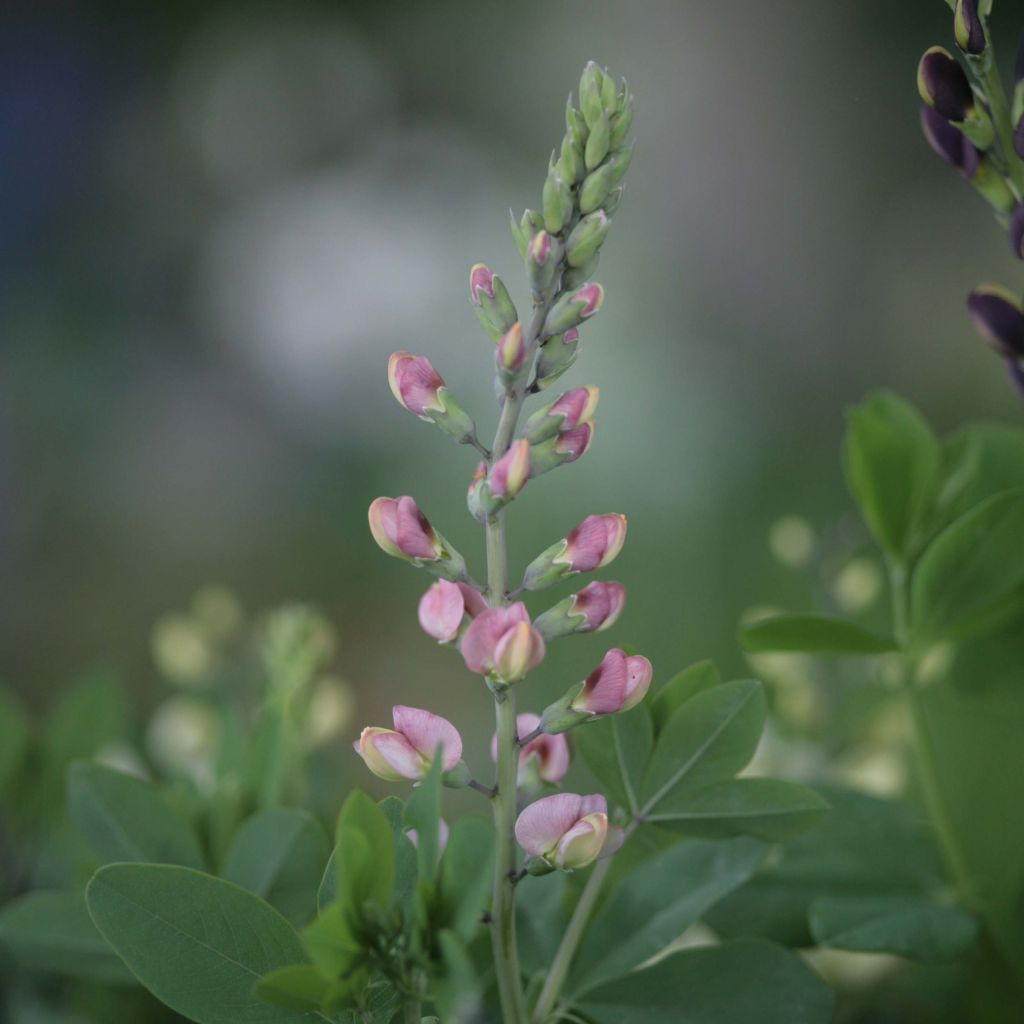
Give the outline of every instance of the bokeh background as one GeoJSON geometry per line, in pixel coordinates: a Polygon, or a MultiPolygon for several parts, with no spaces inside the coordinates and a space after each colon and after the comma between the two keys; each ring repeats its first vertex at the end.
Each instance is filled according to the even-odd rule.
{"type": "MultiPolygon", "coordinates": [[[[589,512],[625,511],[631,537],[612,574],[630,588],[628,613],[608,638],[649,653],[661,680],[695,658],[714,657],[729,674],[747,670],[734,638],[736,622],[752,605],[801,603],[793,568],[807,530],[831,531],[848,506],[837,456],[845,407],[879,384],[903,391],[942,429],[976,417],[1019,421],[1018,401],[968,325],[963,297],[981,279],[1019,280],[1004,238],[981,203],[920,137],[913,69],[926,45],[950,42],[950,14],[942,0],[516,3],[48,3],[3,5],[0,39],[0,675],[32,705],[44,709],[73,676],[96,667],[116,671],[143,710],[167,693],[152,651],[153,625],[208,583],[227,588],[249,613],[297,598],[323,607],[338,632],[337,666],[357,701],[347,736],[401,699],[455,718],[482,759],[490,714],[486,693],[450,652],[435,648],[417,629],[414,606],[426,580],[377,551],[366,528],[365,509],[375,495],[411,493],[456,546],[480,564],[483,539],[462,497],[475,460],[399,409],[386,389],[385,359],[397,347],[428,354],[489,436],[491,350],[467,303],[468,266],[487,261],[525,298],[506,211],[538,204],[548,153],[561,137],[563,102],[588,57],[627,77],[637,98],[637,154],[599,273],[608,296],[568,382],[602,387],[596,444],[582,461],[532,484],[511,512],[512,564],[522,564],[589,512]]],[[[538,707],[597,664],[603,645],[583,640],[558,646],[525,701],[538,707]]],[[[995,39],[1012,40],[1020,5],[997,3],[995,39]]],[[[871,566],[861,565],[848,600],[872,600],[871,566]]]]}

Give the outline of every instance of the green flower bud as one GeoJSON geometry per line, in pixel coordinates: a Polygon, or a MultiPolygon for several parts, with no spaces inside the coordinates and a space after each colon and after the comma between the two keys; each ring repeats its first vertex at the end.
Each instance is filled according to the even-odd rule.
{"type": "Polygon", "coordinates": [[[591,127],[585,148],[585,165],[589,172],[600,165],[608,154],[610,147],[610,123],[608,115],[604,111],[591,127]]]}
{"type": "Polygon", "coordinates": [[[604,293],[602,286],[594,281],[573,292],[563,294],[548,313],[543,330],[543,336],[562,334],[595,314],[603,301],[604,293]]]}
{"type": "Polygon", "coordinates": [[[997,210],[1004,213],[1010,213],[1016,205],[1016,200],[1002,175],[994,169],[990,161],[980,156],[977,169],[970,180],[975,189],[997,210]]]}
{"type": "Polygon", "coordinates": [[[470,280],[471,300],[479,321],[494,340],[499,339],[518,319],[518,314],[507,290],[500,278],[483,264],[475,264],[471,269],[470,280]]]}
{"type": "Polygon", "coordinates": [[[579,91],[581,112],[588,129],[592,129],[605,111],[604,101],[602,95],[604,74],[595,62],[591,61],[585,67],[581,77],[579,91]]]}
{"type": "Polygon", "coordinates": [[[525,858],[524,863],[525,869],[530,876],[540,877],[554,872],[557,869],[541,857],[531,855],[525,858]]]}
{"type": "Polygon", "coordinates": [[[569,186],[553,169],[544,182],[542,203],[543,207],[544,227],[552,234],[558,234],[568,222],[573,210],[573,204],[569,186]]]}
{"type": "Polygon", "coordinates": [[[582,267],[593,260],[606,237],[610,226],[610,219],[601,208],[582,217],[570,234],[566,244],[566,253],[569,264],[573,267],[582,267]]]}
{"type": "Polygon", "coordinates": [[[620,185],[611,191],[604,202],[602,207],[609,216],[613,215],[618,207],[624,192],[624,186],[620,185]]]}
{"type": "Polygon", "coordinates": [[[610,142],[612,150],[616,150],[622,146],[633,122],[634,110],[632,103],[632,96],[627,93],[623,93],[624,102],[617,114],[613,117],[611,127],[610,142]]]}
{"type": "Polygon", "coordinates": [[[558,173],[563,180],[571,185],[578,184],[583,178],[585,174],[585,168],[583,151],[581,147],[573,141],[571,135],[567,134],[563,139],[560,158],[557,167],[558,173]]]}
{"type": "Polygon", "coordinates": [[[569,267],[564,271],[561,282],[562,289],[568,289],[575,288],[592,279],[596,272],[599,264],[599,254],[595,254],[588,262],[578,267],[569,267]]]}
{"type": "Polygon", "coordinates": [[[582,113],[573,106],[571,93],[566,106],[566,125],[567,131],[573,145],[582,151],[586,141],[588,133],[587,125],[582,113]]]}
{"type": "Polygon", "coordinates": [[[601,99],[604,110],[609,114],[613,113],[616,109],[617,103],[617,92],[614,80],[606,71],[601,71],[601,99]]]}
{"type": "Polygon", "coordinates": [[[541,293],[551,288],[560,267],[564,249],[561,242],[546,231],[541,229],[532,239],[527,249],[526,264],[527,273],[534,292],[541,293]]]}
{"type": "Polygon", "coordinates": [[[613,186],[617,186],[623,179],[632,161],[633,155],[633,146],[619,149],[611,159],[608,164],[613,168],[613,175],[612,182],[613,186]]]}
{"type": "Polygon", "coordinates": [[[460,760],[453,768],[442,775],[442,784],[447,788],[453,788],[455,789],[468,787],[470,781],[472,777],[470,770],[464,760],[460,760]]]}
{"type": "Polygon", "coordinates": [[[511,230],[522,258],[526,259],[527,247],[534,234],[544,226],[543,217],[535,211],[527,209],[517,224],[513,213],[510,209],[510,218],[511,230]]]}
{"type": "Polygon", "coordinates": [[[586,214],[600,208],[617,182],[615,178],[615,168],[612,160],[599,167],[588,175],[581,186],[579,193],[579,206],[582,213],[586,214]]]}
{"type": "Polygon", "coordinates": [[[541,344],[535,374],[534,388],[538,391],[545,389],[567,371],[573,364],[578,356],[579,350],[578,342],[579,332],[575,327],[564,333],[548,338],[541,344]]]}

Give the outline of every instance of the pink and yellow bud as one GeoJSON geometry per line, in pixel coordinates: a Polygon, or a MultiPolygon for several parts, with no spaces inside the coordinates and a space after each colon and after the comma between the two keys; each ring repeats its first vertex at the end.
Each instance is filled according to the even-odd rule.
{"type": "MultiPolygon", "coordinates": [[[[626,592],[622,584],[616,582],[594,581],[577,593],[566,598],[544,612],[535,620],[534,626],[546,641],[578,633],[595,632],[610,628],[619,618],[625,606],[626,592]]],[[[529,589],[540,589],[540,584],[532,584],[529,589]]],[[[544,577],[540,577],[541,585],[544,577]]]]}
{"type": "Polygon", "coordinates": [[[514,442],[507,451],[493,466],[488,475],[488,485],[493,496],[502,500],[510,500],[519,494],[531,476],[531,456],[529,443],[523,438],[514,442]]]}
{"type": "Polygon", "coordinates": [[[379,497],[372,502],[368,515],[371,532],[378,545],[389,555],[411,561],[437,561],[442,555],[442,545],[428,520],[411,497],[403,496],[398,498],[379,497]]]}
{"type": "Polygon", "coordinates": [[[627,711],[643,700],[649,688],[653,673],[652,667],[648,659],[640,655],[628,656],[620,648],[612,648],[607,653],[599,666],[586,679],[579,693],[569,706],[572,711],[593,715],[603,715],[627,711]]]}
{"type": "Polygon", "coordinates": [[[409,411],[429,422],[433,420],[429,413],[443,411],[443,405],[438,396],[438,392],[445,387],[445,382],[425,356],[416,357],[406,351],[392,353],[388,365],[388,379],[392,392],[399,403],[409,411]]]}
{"type": "Polygon", "coordinates": [[[460,762],[462,755],[462,740],[457,730],[448,720],[424,710],[399,705],[393,708],[393,729],[374,727],[364,728],[358,741],[353,745],[372,773],[387,781],[417,781],[423,779],[429,771],[433,760],[439,750],[444,770],[449,772],[460,762]]]}
{"type": "Polygon", "coordinates": [[[520,602],[507,607],[489,608],[480,613],[469,626],[462,640],[462,654],[469,669],[482,675],[493,676],[503,683],[517,682],[542,661],[545,654],[544,640],[532,626],[525,606],[520,602]]]}
{"type": "Polygon", "coordinates": [[[562,334],[595,314],[599,309],[604,299],[604,291],[601,285],[595,282],[589,282],[560,298],[551,309],[545,321],[543,332],[544,336],[562,334]]]}
{"type": "MultiPolygon", "coordinates": [[[[541,717],[533,713],[524,713],[517,716],[516,723],[517,736],[521,744],[518,763],[518,782],[520,786],[527,784],[533,776],[547,783],[557,783],[564,777],[570,766],[570,752],[567,739],[562,735],[550,736],[542,733],[522,744],[523,739],[533,734],[541,724],[541,717]]],[[[492,760],[498,761],[498,739],[496,734],[492,737],[491,754],[492,760]]]]}
{"type": "Polygon", "coordinates": [[[498,343],[495,355],[497,368],[503,379],[508,380],[514,379],[522,369],[526,361],[527,353],[521,323],[517,321],[502,337],[498,343]]]}
{"type": "Polygon", "coordinates": [[[575,573],[597,569],[609,564],[620,552],[624,543],[627,525],[625,516],[618,514],[590,515],[561,540],[544,551],[527,567],[524,578],[524,586],[529,590],[540,590],[575,573]]]}
{"type": "Polygon", "coordinates": [[[536,444],[560,432],[572,429],[582,424],[591,422],[596,411],[600,393],[599,388],[592,386],[584,386],[566,392],[532,415],[526,422],[523,434],[532,444],[536,444]]]}
{"type": "Polygon", "coordinates": [[[517,820],[515,828],[516,839],[526,853],[557,869],[568,871],[579,869],[593,862],[602,852],[608,833],[607,802],[601,794],[585,796],[568,793],[561,793],[538,800],[526,807],[517,820]]]}
{"type": "Polygon", "coordinates": [[[493,299],[495,295],[494,283],[496,275],[485,264],[479,263],[471,267],[470,278],[470,284],[471,302],[478,307],[488,298],[493,299]]]}
{"type": "Polygon", "coordinates": [[[432,584],[421,599],[418,609],[419,622],[426,633],[440,643],[450,643],[457,637],[466,616],[472,618],[486,608],[486,601],[477,589],[465,582],[454,583],[441,579],[432,584]]]}

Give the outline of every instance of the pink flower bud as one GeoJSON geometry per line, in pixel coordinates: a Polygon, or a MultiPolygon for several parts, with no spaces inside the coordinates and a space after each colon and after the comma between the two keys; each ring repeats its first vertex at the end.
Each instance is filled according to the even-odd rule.
{"type": "Polygon", "coordinates": [[[462,754],[462,740],[456,728],[447,720],[424,710],[399,705],[393,708],[394,731],[376,726],[363,728],[359,741],[352,744],[373,774],[387,781],[416,781],[425,777],[430,768],[432,760],[440,746],[443,769],[449,772],[460,762],[462,754]]]}
{"type": "MultiPolygon", "coordinates": [[[[541,734],[520,747],[518,776],[520,786],[528,779],[530,768],[535,764],[538,777],[546,782],[555,783],[561,780],[567,772],[570,764],[570,754],[568,742],[564,735],[551,735],[541,734]]],[[[517,716],[516,725],[517,735],[520,740],[534,732],[541,723],[541,717],[532,713],[524,713],[517,716]]],[[[498,756],[498,739],[496,734],[492,737],[491,756],[496,763],[498,756]]]]}
{"type": "Polygon", "coordinates": [[[445,382],[425,356],[416,357],[407,352],[400,351],[392,354],[388,364],[388,381],[394,396],[402,406],[422,419],[432,422],[431,412],[442,412],[444,407],[438,396],[439,390],[445,386],[445,382]]]}
{"type": "Polygon", "coordinates": [[[560,429],[564,431],[573,428],[582,423],[589,423],[592,419],[598,403],[600,393],[599,388],[592,386],[585,386],[570,390],[559,397],[552,405],[550,409],[550,415],[559,415],[563,417],[560,429]]]}
{"type": "Polygon", "coordinates": [[[521,323],[517,321],[502,337],[498,343],[495,356],[498,370],[506,376],[515,376],[522,368],[526,359],[526,351],[521,323]]]}
{"type": "Polygon", "coordinates": [[[584,867],[594,861],[600,855],[608,833],[607,802],[601,794],[586,796],[569,793],[561,793],[538,800],[526,807],[517,820],[515,827],[516,839],[527,854],[541,859],[554,867],[569,871],[584,867]]]}
{"type": "Polygon", "coordinates": [[[449,643],[457,637],[465,614],[473,617],[487,607],[483,597],[474,587],[466,583],[454,583],[441,579],[431,585],[421,599],[418,610],[419,622],[426,633],[441,643],[449,643]]]}
{"type": "Polygon", "coordinates": [[[483,296],[493,299],[495,297],[494,284],[495,275],[485,264],[479,263],[471,267],[470,282],[471,300],[474,305],[480,306],[483,301],[483,296]]]}
{"type": "Polygon", "coordinates": [[[503,456],[493,465],[488,476],[488,486],[493,497],[504,500],[512,499],[521,491],[530,477],[531,469],[530,447],[528,441],[521,439],[514,442],[503,456]]]}
{"type": "Polygon", "coordinates": [[[442,547],[434,530],[413,499],[407,495],[396,498],[379,497],[371,504],[368,515],[371,532],[378,545],[389,555],[409,560],[435,561],[441,557],[442,547]]]}
{"type": "Polygon", "coordinates": [[[626,603],[626,588],[619,582],[593,581],[573,596],[568,612],[569,616],[584,615],[584,621],[575,627],[575,632],[602,631],[611,627],[621,615],[626,603]]]}
{"type": "Polygon", "coordinates": [[[575,461],[587,451],[592,441],[595,426],[591,423],[583,423],[573,429],[560,433],[555,441],[554,448],[556,452],[564,456],[563,462],[567,463],[575,461]]]}
{"type": "Polygon", "coordinates": [[[586,679],[580,692],[570,705],[572,711],[597,715],[628,711],[643,699],[650,685],[653,672],[650,662],[643,656],[627,656],[620,648],[612,648],[607,653],[599,666],[586,679]]]}
{"type": "Polygon", "coordinates": [[[508,607],[488,608],[477,616],[467,630],[462,642],[462,652],[467,666],[471,671],[486,675],[494,675],[507,683],[516,682],[539,664],[545,653],[544,640],[531,625],[525,605],[519,602],[508,607]]]}
{"type": "Polygon", "coordinates": [[[626,516],[619,514],[589,515],[565,537],[565,551],[553,561],[568,565],[571,572],[591,571],[605,566],[617,557],[624,543],[627,527],[626,516]]]}
{"type": "Polygon", "coordinates": [[[527,259],[542,267],[546,263],[551,251],[551,235],[545,230],[541,230],[534,235],[529,244],[527,252],[527,259]]]}
{"type": "MultiPolygon", "coordinates": [[[[439,819],[438,824],[438,855],[440,856],[445,850],[449,840],[450,834],[450,828],[444,819],[439,819]]],[[[416,829],[413,828],[406,830],[405,834],[414,847],[418,849],[418,833],[416,829]]]]}

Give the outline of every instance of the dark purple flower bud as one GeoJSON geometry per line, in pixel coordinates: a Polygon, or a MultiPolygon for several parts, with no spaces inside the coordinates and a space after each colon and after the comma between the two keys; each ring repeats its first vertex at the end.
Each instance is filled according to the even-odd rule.
{"type": "Polygon", "coordinates": [[[967,304],[969,313],[976,328],[1000,355],[1009,358],[1024,358],[1024,312],[1019,299],[1006,289],[998,285],[986,284],[980,286],[970,293],[967,304]]]}
{"type": "Polygon", "coordinates": [[[1024,397],[1024,365],[1016,359],[1007,359],[1008,371],[1011,379],[1017,388],[1020,394],[1024,397]]]}
{"type": "Polygon", "coordinates": [[[917,79],[919,92],[924,102],[950,121],[963,122],[969,117],[974,107],[974,97],[967,75],[957,60],[942,47],[931,47],[922,57],[919,63],[917,79]]]}
{"type": "Polygon", "coordinates": [[[1008,236],[1011,249],[1018,258],[1024,260],[1024,204],[1017,204],[1010,218],[1008,230],[1008,236]]]}
{"type": "Polygon", "coordinates": [[[948,163],[962,171],[967,178],[972,178],[977,171],[979,159],[979,152],[972,142],[957,128],[927,104],[922,104],[920,117],[923,134],[930,145],[937,154],[948,163]]]}
{"type": "Polygon", "coordinates": [[[1022,159],[1024,159],[1024,115],[1018,121],[1014,131],[1013,142],[1015,153],[1022,159]]]}
{"type": "Polygon", "coordinates": [[[984,26],[978,13],[976,0],[957,0],[954,13],[954,34],[958,47],[965,53],[975,56],[979,55],[984,51],[986,44],[986,39],[984,26]]]}

